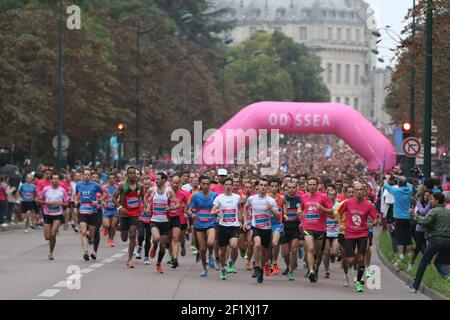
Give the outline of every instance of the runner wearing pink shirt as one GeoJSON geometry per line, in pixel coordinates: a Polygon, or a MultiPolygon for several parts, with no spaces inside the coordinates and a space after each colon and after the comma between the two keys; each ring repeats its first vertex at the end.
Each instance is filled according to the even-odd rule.
{"type": "Polygon", "coordinates": [[[311,282],[317,282],[318,278],[318,271],[316,267],[320,265],[326,237],[326,220],[327,216],[333,217],[334,213],[332,209],[333,205],[328,197],[324,194],[317,192],[318,188],[318,178],[309,178],[307,182],[308,192],[301,197],[301,205],[303,221],[302,222],[302,227],[305,238],[305,250],[307,257],[308,271],[307,275],[311,282]]]}
{"type": "Polygon", "coordinates": [[[57,174],[53,174],[51,180],[51,185],[44,188],[39,194],[39,202],[43,205],[44,221],[44,238],[49,241],[49,251],[48,260],[54,260],[53,253],[56,243],[56,237],[59,227],[63,221],[63,206],[68,204],[69,198],[67,192],[59,184],[59,177],[57,174]]]}
{"type": "Polygon", "coordinates": [[[360,183],[354,183],[354,197],[345,201],[338,211],[341,217],[345,212],[345,248],[347,259],[347,263],[352,265],[355,261],[355,249],[358,251],[357,260],[358,266],[357,281],[354,289],[359,292],[363,292],[363,286],[361,282],[364,273],[365,265],[364,256],[366,252],[369,234],[368,233],[370,228],[377,224],[378,212],[373,204],[365,198],[366,192],[364,185],[360,183]],[[368,222],[369,216],[372,220],[372,223],[368,222]]]}
{"type": "MultiPolygon", "coordinates": [[[[170,227],[171,229],[169,237],[169,241],[170,245],[169,252],[170,256],[169,261],[172,265],[172,269],[177,268],[179,264],[178,261],[178,256],[182,235],[182,230],[186,230],[187,226],[186,215],[188,206],[187,205],[190,194],[186,191],[181,189],[181,179],[179,175],[175,175],[171,177],[171,188],[174,193],[179,203],[179,209],[169,211],[170,223],[170,227]]],[[[185,255],[185,248],[183,251],[184,255],[185,255]]],[[[172,202],[171,205],[175,205],[172,202]]]]}

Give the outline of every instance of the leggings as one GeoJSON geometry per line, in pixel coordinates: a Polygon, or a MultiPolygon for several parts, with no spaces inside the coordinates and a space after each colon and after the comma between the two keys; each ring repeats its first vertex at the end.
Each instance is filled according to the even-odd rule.
{"type": "Polygon", "coordinates": [[[98,209],[97,215],[96,219],[97,218],[95,227],[94,242],[94,252],[97,252],[99,246],[100,240],[100,229],[102,222],[102,210],[100,209],[98,209]]]}
{"type": "Polygon", "coordinates": [[[148,257],[151,245],[151,230],[150,223],[145,223],[141,221],[139,221],[138,228],[138,244],[141,248],[144,241],[144,236],[145,238],[145,257],[148,257]]]}

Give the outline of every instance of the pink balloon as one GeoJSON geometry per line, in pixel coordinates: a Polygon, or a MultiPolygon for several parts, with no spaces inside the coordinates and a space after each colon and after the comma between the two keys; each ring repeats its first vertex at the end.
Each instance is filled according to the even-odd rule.
{"type": "MultiPolygon", "coordinates": [[[[267,129],[270,136],[270,129],[279,129],[280,133],[289,134],[332,134],[341,138],[356,152],[368,162],[368,169],[372,171],[379,170],[384,167],[386,171],[391,169],[395,165],[396,157],[396,152],[394,147],[388,139],[358,112],[349,106],[337,103],[309,103],[287,102],[260,102],[245,107],[227,122],[204,143],[202,160],[204,165],[219,164],[229,164],[226,159],[226,146],[233,141],[227,139],[226,130],[246,129],[267,129]],[[214,139],[222,139],[222,148],[223,154],[222,161],[217,161],[206,152],[207,147],[214,143],[214,139]]],[[[237,148],[235,141],[235,155],[243,148],[237,148]]]]}

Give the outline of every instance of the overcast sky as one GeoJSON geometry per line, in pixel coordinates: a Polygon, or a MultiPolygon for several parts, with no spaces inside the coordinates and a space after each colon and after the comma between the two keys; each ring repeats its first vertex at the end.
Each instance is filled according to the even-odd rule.
{"type": "MultiPolygon", "coordinates": [[[[404,17],[406,16],[408,9],[412,8],[413,0],[365,0],[372,8],[375,12],[375,16],[378,27],[383,27],[389,25],[398,35],[402,31],[405,25],[404,17]]],[[[385,31],[381,31],[383,41],[379,45],[384,47],[395,48],[396,44],[388,35],[385,31]]],[[[380,56],[384,56],[385,64],[393,65],[396,63],[389,63],[389,59],[394,56],[392,52],[385,48],[379,48],[380,56]]],[[[394,34],[391,35],[396,38],[394,34]]]]}

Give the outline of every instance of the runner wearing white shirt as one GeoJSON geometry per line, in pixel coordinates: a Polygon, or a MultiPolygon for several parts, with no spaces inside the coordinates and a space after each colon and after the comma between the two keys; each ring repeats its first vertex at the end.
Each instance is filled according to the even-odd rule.
{"type": "Polygon", "coordinates": [[[238,247],[238,241],[240,234],[242,215],[240,202],[241,198],[240,196],[231,192],[232,188],[232,178],[226,178],[224,182],[224,193],[214,199],[212,213],[219,215],[219,223],[218,236],[220,263],[222,267],[220,274],[220,279],[225,281],[227,277],[227,273],[236,273],[235,264],[238,254],[237,245],[238,247]],[[231,260],[229,264],[227,271],[226,260],[227,246],[230,245],[231,253],[231,260]]]}
{"type": "Polygon", "coordinates": [[[52,184],[41,191],[39,195],[39,202],[43,205],[44,229],[44,238],[49,241],[49,251],[48,260],[54,260],[53,253],[56,243],[56,236],[60,226],[63,221],[63,206],[68,204],[69,197],[67,193],[63,188],[59,186],[59,176],[56,174],[52,174],[52,184]]]}
{"type": "Polygon", "coordinates": [[[268,258],[269,251],[271,240],[271,231],[272,226],[271,221],[272,215],[279,219],[280,215],[277,206],[276,201],[271,197],[267,195],[267,190],[269,186],[268,180],[264,178],[259,179],[258,194],[248,198],[244,208],[244,213],[245,221],[247,218],[247,209],[250,205],[252,209],[252,234],[254,242],[254,249],[255,267],[253,276],[257,278],[258,283],[263,283],[263,270],[261,266],[264,266],[268,258]]]}

